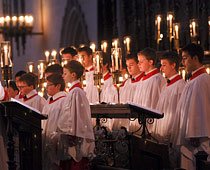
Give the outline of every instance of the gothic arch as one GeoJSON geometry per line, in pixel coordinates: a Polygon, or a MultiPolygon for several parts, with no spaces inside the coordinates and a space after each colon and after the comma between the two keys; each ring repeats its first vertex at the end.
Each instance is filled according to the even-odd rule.
{"type": "Polygon", "coordinates": [[[89,40],[87,30],[87,26],[80,6],[77,0],[68,0],[67,3],[66,10],[65,8],[65,13],[62,24],[61,38],[60,42],[60,46],[62,47],[66,46],[73,45],[77,47],[81,44],[85,44],[89,43],[89,40]]]}

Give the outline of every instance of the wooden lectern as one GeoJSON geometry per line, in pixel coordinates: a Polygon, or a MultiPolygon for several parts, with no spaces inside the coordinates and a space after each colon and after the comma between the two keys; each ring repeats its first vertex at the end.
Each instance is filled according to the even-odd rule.
{"type": "Polygon", "coordinates": [[[41,121],[42,119],[46,119],[46,117],[27,107],[16,102],[0,102],[0,118],[3,119],[4,124],[6,131],[7,152],[8,154],[8,170],[14,170],[18,167],[22,170],[42,170],[42,152],[41,121]],[[17,154],[14,153],[14,147],[15,145],[14,138],[19,139],[15,141],[18,143],[18,147],[19,163],[15,161],[17,154]]]}
{"type": "MultiPolygon", "coordinates": [[[[152,109],[150,109],[133,104],[98,104],[96,105],[91,105],[91,112],[92,118],[96,118],[97,126],[100,126],[100,119],[113,118],[118,119],[116,118],[125,119],[138,119],[139,124],[142,128],[142,132],[140,136],[130,135],[129,134],[127,138],[128,142],[127,142],[129,150],[128,156],[129,162],[127,168],[134,170],[145,169],[169,169],[168,146],[149,139],[147,138],[149,137],[151,138],[150,134],[147,129],[147,123],[153,123],[147,120],[154,119],[158,119],[162,118],[164,114],[152,109]]],[[[114,152],[113,155],[116,163],[116,157],[123,154],[114,155],[117,152],[114,152]]],[[[107,144],[107,139],[105,139],[103,144],[107,144]]],[[[122,141],[115,141],[116,144],[120,143],[122,141]]],[[[106,167],[107,169],[111,168],[108,164],[106,167]]],[[[95,169],[101,169],[100,165],[97,166],[100,167],[95,169]]],[[[103,150],[109,149],[108,147],[103,150]]],[[[119,165],[118,168],[122,168],[119,165]]],[[[100,147],[99,149],[103,151],[100,147]]],[[[122,143],[125,144],[126,142],[122,143]]],[[[97,152],[97,147],[96,150],[97,152]]]]}

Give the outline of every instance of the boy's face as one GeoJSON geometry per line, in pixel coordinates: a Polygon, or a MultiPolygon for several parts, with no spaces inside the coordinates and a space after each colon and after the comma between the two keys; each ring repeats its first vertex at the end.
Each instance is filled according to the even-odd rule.
{"type": "Polygon", "coordinates": [[[84,67],[88,67],[91,66],[93,61],[92,60],[92,56],[90,55],[89,57],[86,51],[82,51],[78,53],[82,58],[82,63],[84,67]]]}
{"type": "Polygon", "coordinates": [[[59,85],[54,85],[52,82],[48,81],[47,82],[46,88],[48,95],[53,96],[60,91],[60,85],[58,84],[59,85]]]}
{"type": "Polygon", "coordinates": [[[71,83],[76,80],[75,77],[75,73],[71,73],[68,69],[64,68],[63,69],[63,76],[62,76],[66,84],[67,83],[71,83]]]}
{"type": "Polygon", "coordinates": [[[169,78],[174,75],[171,74],[174,73],[176,64],[174,63],[170,63],[169,60],[165,59],[161,59],[161,68],[160,68],[163,73],[165,73],[165,75],[168,79],[169,78]]]}
{"type": "Polygon", "coordinates": [[[140,72],[138,64],[134,59],[128,59],[127,61],[126,59],[126,63],[127,69],[128,71],[131,76],[135,76],[139,74],[140,72]]]}
{"type": "Polygon", "coordinates": [[[19,81],[17,82],[17,86],[21,94],[22,95],[26,95],[32,91],[34,89],[32,85],[30,86],[29,86],[25,83],[27,82],[19,81]]]}
{"type": "Polygon", "coordinates": [[[195,65],[196,59],[194,56],[192,59],[188,52],[183,51],[182,54],[182,63],[188,73],[190,73],[195,70],[195,65]]]}
{"type": "Polygon", "coordinates": [[[145,59],[147,58],[143,55],[138,55],[138,57],[139,63],[138,63],[140,71],[142,72],[146,72],[150,71],[150,69],[153,63],[153,61],[151,60],[145,59]]]}

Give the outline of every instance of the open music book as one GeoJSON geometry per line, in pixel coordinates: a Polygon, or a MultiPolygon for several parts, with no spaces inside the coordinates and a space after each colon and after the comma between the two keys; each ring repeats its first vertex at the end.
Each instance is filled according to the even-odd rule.
{"type": "Polygon", "coordinates": [[[24,103],[20,101],[13,98],[11,98],[11,101],[14,102],[18,103],[29,109],[34,111],[40,114],[42,113],[38,110],[28,105],[27,105],[24,103]]]}

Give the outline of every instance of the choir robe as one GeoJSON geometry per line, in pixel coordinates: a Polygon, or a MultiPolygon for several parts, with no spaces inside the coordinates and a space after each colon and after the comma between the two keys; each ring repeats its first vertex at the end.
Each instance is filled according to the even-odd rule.
{"type": "Polygon", "coordinates": [[[119,93],[120,103],[126,103],[133,102],[135,93],[136,92],[136,88],[138,84],[142,78],[144,74],[145,73],[140,73],[140,74],[133,78],[130,78],[124,81],[122,85],[119,89],[119,93]]]}
{"type": "Polygon", "coordinates": [[[91,113],[90,106],[85,93],[81,88],[79,85],[79,81],[75,81],[68,94],[63,103],[62,108],[62,113],[59,118],[58,121],[58,130],[57,130],[60,135],[61,136],[63,135],[63,139],[62,136],[59,143],[63,144],[63,146],[67,146],[67,154],[71,156],[76,162],[78,162],[82,160],[82,158],[92,156],[94,155],[95,141],[93,130],[93,127],[91,121],[91,113]]]}
{"type": "MultiPolygon", "coordinates": [[[[155,68],[146,74],[144,76],[141,80],[141,82],[137,85],[135,93],[133,102],[136,104],[153,109],[156,109],[157,103],[159,99],[160,93],[163,87],[166,82],[165,78],[160,74],[158,69],[155,68]]],[[[149,125],[148,128],[149,131],[152,132],[154,131],[153,126],[154,125],[149,125]]],[[[139,124],[137,122],[136,124],[136,128],[134,129],[138,129],[139,128],[139,124]]]]}
{"type": "Polygon", "coordinates": [[[104,84],[101,89],[100,100],[100,102],[111,103],[118,103],[118,92],[116,87],[114,86],[113,81],[112,74],[108,72],[107,73],[103,75],[104,84]]]}
{"type": "MultiPolygon", "coordinates": [[[[103,75],[104,85],[102,87],[100,95],[100,102],[111,103],[118,103],[118,92],[116,87],[114,86],[113,81],[112,74],[108,72],[103,75]]],[[[106,127],[110,130],[112,130],[113,120],[114,119],[107,119],[107,122],[101,124],[101,125],[106,127]]]]}
{"type": "Polygon", "coordinates": [[[192,77],[190,79],[187,83],[183,91],[178,104],[177,109],[177,114],[179,117],[180,122],[178,132],[177,145],[181,146],[181,167],[188,169],[195,169],[195,159],[194,155],[199,151],[205,151],[209,156],[210,152],[209,141],[210,135],[210,96],[210,76],[206,72],[205,68],[202,67],[192,73],[192,77]],[[196,148],[189,144],[190,138],[200,138],[200,146],[196,148]]]}
{"type": "MultiPolygon", "coordinates": [[[[136,76],[128,79],[123,82],[119,89],[119,95],[120,103],[126,104],[124,103],[129,103],[133,102],[135,91],[136,93],[136,88],[137,86],[140,82],[144,74],[145,73],[141,73],[136,76]]],[[[133,131],[135,125],[135,121],[131,120],[123,119],[115,119],[114,122],[114,129],[118,129],[122,126],[127,127],[125,128],[129,131],[133,131]]]]}
{"type": "Polygon", "coordinates": [[[48,116],[48,119],[46,120],[42,120],[43,136],[43,168],[44,170],[53,169],[51,170],[59,169],[59,159],[58,159],[56,151],[57,143],[52,141],[51,136],[56,132],[57,128],[57,122],[61,114],[62,114],[61,109],[65,98],[67,94],[66,92],[61,91],[57,93],[49,98],[48,97],[47,103],[44,107],[42,113],[48,116]]]}
{"type": "Polygon", "coordinates": [[[180,75],[177,74],[168,79],[169,83],[165,84],[160,94],[160,96],[157,105],[157,110],[158,110],[163,113],[164,113],[164,117],[161,119],[156,120],[155,130],[154,134],[157,136],[159,141],[168,143],[174,141],[174,139],[173,132],[177,125],[177,122],[174,121],[177,120],[176,111],[177,105],[181,95],[186,83],[182,78],[180,75]]]}
{"type": "Polygon", "coordinates": [[[36,109],[41,112],[42,112],[44,106],[47,102],[46,101],[43,97],[39,96],[36,90],[35,89],[30,92],[24,97],[20,99],[20,101],[31,107],[36,109]]]}
{"type": "Polygon", "coordinates": [[[94,85],[94,68],[92,67],[90,68],[89,69],[85,71],[85,75],[86,87],[85,85],[84,90],[86,93],[87,98],[89,102],[90,103],[94,104],[99,103],[99,94],[97,86],[94,85]]]}

